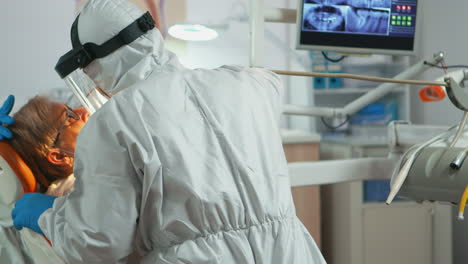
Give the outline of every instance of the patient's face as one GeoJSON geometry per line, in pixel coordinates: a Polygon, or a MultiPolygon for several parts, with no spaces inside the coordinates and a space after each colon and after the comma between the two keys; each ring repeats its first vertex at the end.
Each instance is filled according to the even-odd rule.
{"type": "Polygon", "coordinates": [[[57,147],[61,148],[67,151],[73,152],[75,151],[76,141],[77,137],[81,130],[84,126],[88,119],[90,115],[85,108],[74,108],[73,111],[78,115],[79,119],[77,120],[67,117],[67,109],[66,105],[58,103],[52,102],[55,115],[57,120],[59,120],[57,124],[59,128],[63,123],[64,126],[59,136],[57,143],[57,147]]]}

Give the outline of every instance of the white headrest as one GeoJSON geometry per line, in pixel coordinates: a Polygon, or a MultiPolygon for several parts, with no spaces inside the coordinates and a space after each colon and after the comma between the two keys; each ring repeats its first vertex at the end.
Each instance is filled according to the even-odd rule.
{"type": "Polygon", "coordinates": [[[14,207],[15,202],[23,193],[23,189],[21,184],[16,175],[12,169],[6,161],[0,155],[0,225],[4,227],[8,227],[12,226],[11,212],[14,207]]]}

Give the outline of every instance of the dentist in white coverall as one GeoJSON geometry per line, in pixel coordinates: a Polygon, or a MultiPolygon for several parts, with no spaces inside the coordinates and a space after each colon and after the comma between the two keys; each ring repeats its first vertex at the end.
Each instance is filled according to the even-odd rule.
{"type": "MultiPolygon", "coordinates": [[[[129,255],[135,252],[142,258],[141,263],[203,263],[246,264],[251,263],[320,264],[325,262],[313,239],[296,216],[291,194],[288,171],[279,132],[283,88],[278,77],[268,70],[233,66],[226,66],[215,69],[188,69],[181,65],[175,55],[165,49],[160,32],[156,29],[148,29],[148,18],[135,22],[144,15],[142,11],[125,0],[90,0],[83,8],[72,29],[73,50],[71,64],[76,63],[110,99],[92,115],[79,136],[75,156],[75,189],[68,196],[55,199],[39,194],[24,197],[17,202],[12,214],[16,229],[27,227],[44,234],[51,242],[55,251],[68,263],[125,263],[129,255]],[[136,30],[143,30],[141,34],[126,34],[136,30]],[[77,55],[87,49],[86,56],[77,55]],[[116,37],[120,32],[127,37],[116,37]]],[[[62,67],[62,75],[68,74],[72,67],[62,67]]]]}

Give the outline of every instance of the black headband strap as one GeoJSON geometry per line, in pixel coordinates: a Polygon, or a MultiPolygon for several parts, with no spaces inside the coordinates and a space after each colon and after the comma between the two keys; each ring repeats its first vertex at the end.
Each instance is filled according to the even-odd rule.
{"type": "Polygon", "coordinates": [[[55,68],[59,75],[63,78],[78,68],[83,68],[90,64],[93,60],[105,57],[121,47],[129,44],[150,30],[154,28],[155,23],[149,12],[147,12],[125,28],[121,30],[118,34],[101,45],[90,43],[81,44],[78,33],[78,25],[79,15],[75,20],[71,29],[71,38],[73,49],[60,58],[55,68]]]}

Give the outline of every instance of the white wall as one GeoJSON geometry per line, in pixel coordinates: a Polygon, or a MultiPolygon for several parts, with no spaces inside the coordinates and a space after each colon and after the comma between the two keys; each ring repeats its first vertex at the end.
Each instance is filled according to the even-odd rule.
{"type": "Polygon", "coordinates": [[[10,94],[14,94],[17,99],[15,109],[24,104],[28,98],[38,93],[52,88],[64,86],[62,81],[54,71],[54,67],[59,57],[71,48],[69,29],[73,21],[74,11],[74,0],[49,0],[45,1],[21,0],[8,1],[0,1],[0,30],[1,34],[0,47],[0,79],[2,83],[0,90],[0,103],[10,94]]]}

